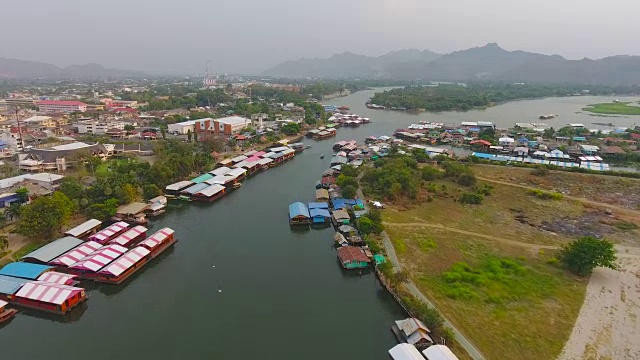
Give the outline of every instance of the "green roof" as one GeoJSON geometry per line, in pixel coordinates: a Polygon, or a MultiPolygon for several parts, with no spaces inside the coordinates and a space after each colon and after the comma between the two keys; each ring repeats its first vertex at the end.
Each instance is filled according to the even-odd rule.
{"type": "Polygon", "coordinates": [[[210,179],[214,177],[214,176],[208,173],[205,173],[191,180],[193,183],[198,184],[210,179]]]}

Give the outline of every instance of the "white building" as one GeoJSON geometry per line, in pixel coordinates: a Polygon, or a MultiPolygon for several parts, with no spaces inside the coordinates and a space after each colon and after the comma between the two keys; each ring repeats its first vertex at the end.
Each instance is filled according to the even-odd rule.
{"type": "Polygon", "coordinates": [[[81,121],[76,124],[78,128],[78,134],[104,134],[110,129],[115,129],[124,130],[125,123],[118,121],[107,122],[87,121],[81,121]]]}
{"type": "Polygon", "coordinates": [[[189,120],[191,121],[186,121],[178,123],[168,125],[168,131],[169,133],[180,134],[187,134],[190,130],[192,134],[195,130],[195,126],[196,120],[189,120]]]}
{"type": "Polygon", "coordinates": [[[87,109],[87,104],[79,101],[74,101],[60,100],[62,101],[54,100],[45,100],[39,101],[36,104],[41,112],[49,113],[70,112],[85,112],[87,109]]]}

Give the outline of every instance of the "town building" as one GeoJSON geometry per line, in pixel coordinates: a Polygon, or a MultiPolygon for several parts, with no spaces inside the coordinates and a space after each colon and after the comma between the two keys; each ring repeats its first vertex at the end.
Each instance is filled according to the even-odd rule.
{"type": "Polygon", "coordinates": [[[195,120],[195,131],[202,132],[207,132],[213,134],[218,134],[229,135],[236,134],[240,132],[251,124],[251,120],[240,116],[232,116],[218,119],[206,118],[195,120]]]}
{"type": "Polygon", "coordinates": [[[168,125],[168,131],[169,133],[178,134],[182,134],[182,135],[186,134],[190,131],[192,134],[195,130],[195,126],[196,120],[189,120],[191,121],[187,121],[171,124],[168,125]]]}
{"type": "Polygon", "coordinates": [[[46,128],[54,128],[57,126],[57,122],[50,116],[46,116],[36,115],[38,116],[33,116],[26,119],[22,120],[26,125],[35,125],[46,128]]]}
{"type": "Polygon", "coordinates": [[[70,112],[83,112],[87,111],[87,104],[79,101],[59,100],[45,100],[36,102],[36,104],[41,112],[47,113],[70,112]]]}
{"type": "Polygon", "coordinates": [[[81,121],[76,124],[79,134],[105,134],[108,130],[113,129],[124,130],[125,123],[118,121],[105,122],[91,121],[81,121]]]}
{"type": "Polygon", "coordinates": [[[108,156],[109,152],[103,144],[96,143],[92,145],[81,142],[72,142],[67,144],[51,146],[42,148],[33,148],[29,150],[29,153],[21,157],[19,161],[19,167],[22,171],[32,172],[56,171],[61,172],[66,171],[68,165],[72,164],[78,161],[81,156],[88,155],[92,155],[104,158],[108,156]]]}

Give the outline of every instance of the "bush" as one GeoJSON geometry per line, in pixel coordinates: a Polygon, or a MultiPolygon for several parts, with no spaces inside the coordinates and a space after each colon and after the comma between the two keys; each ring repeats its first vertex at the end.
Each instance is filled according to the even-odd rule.
{"type": "Polygon", "coordinates": [[[421,178],[426,181],[432,181],[437,179],[441,177],[441,171],[434,167],[430,166],[426,166],[421,169],[421,178]]]}
{"type": "Polygon", "coordinates": [[[533,170],[531,172],[532,175],[540,177],[543,177],[548,175],[550,171],[549,170],[546,166],[540,165],[533,170]]]}
{"type": "Polygon", "coordinates": [[[459,200],[461,203],[466,204],[481,204],[484,198],[482,194],[474,193],[467,192],[462,194],[459,200]]]}
{"type": "Polygon", "coordinates": [[[540,199],[545,200],[562,200],[563,198],[563,194],[557,192],[549,191],[545,191],[536,189],[527,190],[529,194],[535,196],[540,199]]]}
{"type": "Polygon", "coordinates": [[[476,192],[484,196],[490,196],[493,189],[493,186],[486,184],[481,185],[483,186],[479,186],[475,188],[476,192]]]}
{"type": "Polygon", "coordinates": [[[558,258],[569,270],[579,275],[584,276],[588,275],[597,267],[605,267],[613,269],[617,268],[615,263],[617,259],[616,252],[614,244],[604,239],[601,240],[593,237],[582,237],[568,244],[564,245],[560,251],[558,258]]]}
{"type": "Polygon", "coordinates": [[[476,181],[475,175],[470,172],[466,172],[459,175],[456,181],[459,184],[463,186],[471,187],[475,185],[476,181]]]}
{"type": "Polygon", "coordinates": [[[351,199],[355,198],[357,193],[357,189],[353,185],[349,185],[343,188],[342,189],[342,195],[344,198],[351,199]]]}

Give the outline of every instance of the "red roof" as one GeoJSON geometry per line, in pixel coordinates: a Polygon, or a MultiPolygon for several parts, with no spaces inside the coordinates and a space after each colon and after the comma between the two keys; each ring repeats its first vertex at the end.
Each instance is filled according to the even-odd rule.
{"type": "Polygon", "coordinates": [[[337,249],[338,255],[341,262],[349,262],[353,261],[362,262],[370,262],[370,259],[366,255],[362,249],[357,247],[351,246],[344,246],[337,249]]]}
{"type": "Polygon", "coordinates": [[[640,134],[635,133],[631,133],[630,135],[632,139],[634,139],[639,140],[640,138],[640,134]]]}
{"type": "Polygon", "coordinates": [[[154,137],[155,139],[156,135],[156,134],[152,132],[145,132],[140,135],[143,137],[154,137]]]}
{"type": "Polygon", "coordinates": [[[59,101],[55,100],[42,100],[44,101],[39,101],[38,100],[37,105],[60,105],[81,106],[86,106],[86,104],[82,102],[78,101],[71,101],[63,100],[59,101]]]}
{"type": "Polygon", "coordinates": [[[484,140],[479,139],[481,140],[474,140],[469,143],[472,144],[480,144],[488,146],[492,144],[488,141],[484,140]]]}
{"type": "Polygon", "coordinates": [[[237,140],[246,140],[246,137],[242,135],[236,135],[235,138],[237,140]]]}

